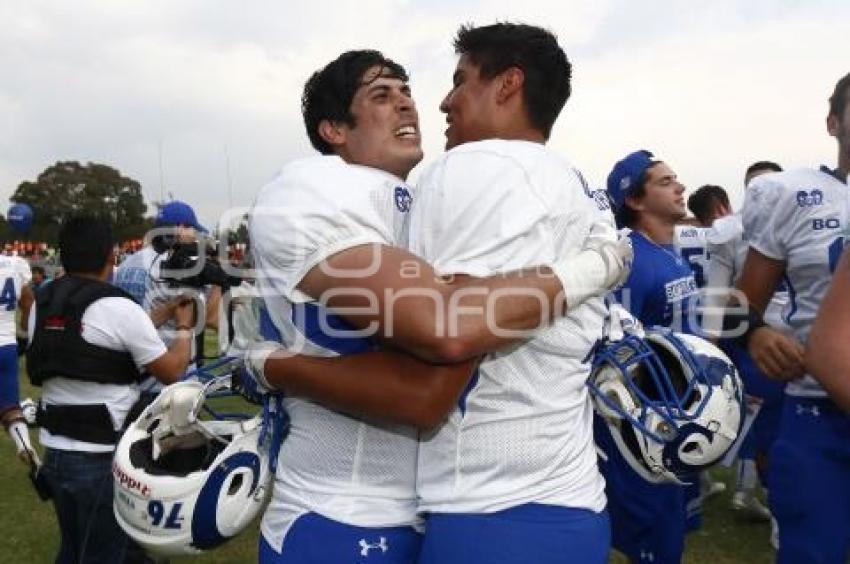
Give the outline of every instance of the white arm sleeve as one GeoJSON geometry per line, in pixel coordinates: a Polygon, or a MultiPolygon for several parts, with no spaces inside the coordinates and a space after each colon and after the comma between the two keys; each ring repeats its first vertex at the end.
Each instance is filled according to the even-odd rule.
{"type": "Polygon", "coordinates": [[[783,202],[786,190],[783,185],[772,181],[770,174],[754,179],[746,191],[745,203],[742,212],[744,231],[744,239],[748,242],[750,247],[770,258],[778,260],[785,260],[787,250],[784,238],[787,226],[793,223],[792,218],[794,207],[783,202]]]}
{"type": "Polygon", "coordinates": [[[706,274],[706,281],[705,294],[703,302],[703,323],[705,331],[711,336],[718,336],[722,326],[723,311],[728,300],[729,290],[733,283],[734,273],[734,243],[729,242],[719,245],[709,245],[710,260],[706,274]]]}
{"type": "Polygon", "coordinates": [[[262,190],[251,211],[249,226],[254,255],[257,263],[258,276],[270,282],[275,289],[291,301],[304,301],[308,298],[297,291],[298,284],[311,269],[325,259],[345,249],[366,244],[393,244],[392,228],[381,215],[378,204],[375,200],[375,191],[383,188],[369,183],[363,173],[346,165],[327,167],[287,167],[278,178],[262,190]]]}

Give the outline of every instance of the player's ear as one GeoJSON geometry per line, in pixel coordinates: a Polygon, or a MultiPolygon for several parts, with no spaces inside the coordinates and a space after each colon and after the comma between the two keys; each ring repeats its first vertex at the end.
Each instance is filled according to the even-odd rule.
{"type": "Polygon", "coordinates": [[[838,116],[834,114],[828,115],[826,120],[827,128],[829,135],[835,137],[837,136],[839,130],[839,126],[840,122],[838,116]]]}
{"type": "Polygon", "coordinates": [[[624,199],[624,205],[631,209],[635,211],[643,211],[644,207],[642,203],[642,198],[637,198],[633,196],[629,195],[624,199]]]}
{"type": "Polygon", "coordinates": [[[521,92],[524,82],[524,73],[519,67],[510,67],[499,75],[500,87],[497,93],[497,102],[502,103],[521,92]]]}
{"type": "Polygon", "coordinates": [[[340,146],[346,142],[346,130],[342,125],[342,124],[325,119],[320,122],[318,126],[318,132],[321,138],[330,145],[334,147],[340,146]]]}

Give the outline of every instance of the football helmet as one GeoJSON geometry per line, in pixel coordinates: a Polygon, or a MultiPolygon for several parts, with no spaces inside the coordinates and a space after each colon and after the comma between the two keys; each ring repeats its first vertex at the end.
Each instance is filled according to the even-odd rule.
{"type": "Polygon", "coordinates": [[[237,534],[251,522],[264,506],[274,471],[272,461],[279,445],[280,427],[285,424],[283,410],[275,412],[274,406],[264,406],[263,414],[238,420],[217,419],[201,420],[201,409],[216,415],[205,403],[207,398],[229,393],[230,376],[223,376],[204,382],[194,378],[167,386],[129,427],[119,442],[113,462],[114,494],[114,512],[121,527],[132,539],[153,554],[164,556],[194,554],[216,547],[237,534]]]}
{"type": "Polygon", "coordinates": [[[639,334],[624,332],[617,341],[605,339],[598,343],[593,353],[591,374],[588,383],[596,412],[604,419],[620,452],[633,469],[646,480],[656,483],[684,483],[683,479],[718,462],[736,441],[743,423],[744,403],[741,379],[733,364],[719,348],[704,339],[659,328],[653,328],[639,334]]]}

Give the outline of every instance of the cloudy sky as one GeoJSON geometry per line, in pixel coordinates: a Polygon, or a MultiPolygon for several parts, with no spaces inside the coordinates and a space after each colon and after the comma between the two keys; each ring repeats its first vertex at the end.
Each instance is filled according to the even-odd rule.
{"type": "Polygon", "coordinates": [[[455,57],[449,44],[459,23],[513,20],[543,25],[556,32],[574,65],[574,93],[554,130],[551,146],[567,155],[592,181],[601,184],[614,161],[633,149],[648,148],[672,165],[690,190],[706,183],[722,184],[739,203],[743,170],[753,160],[772,159],[788,167],[834,164],[836,148],[825,131],[826,100],[838,78],[850,70],[850,4],[845,0],[558,0],[550,2],[487,0],[412,1],[394,0],[231,2],[216,0],[0,1],[0,202],[5,202],[22,180],[29,180],[58,159],[107,163],[141,182],[148,202],[173,197],[192,203],[206,224],[213,224],[229,206],[249,205],[259,187],[289,160],[312,153],[299,118],[300,89],[309,74],[347,48],[378,48],[408,67],[420,112],[427,160],[442,152],[444,121],[437,108],[450,83],[455,57]]]}

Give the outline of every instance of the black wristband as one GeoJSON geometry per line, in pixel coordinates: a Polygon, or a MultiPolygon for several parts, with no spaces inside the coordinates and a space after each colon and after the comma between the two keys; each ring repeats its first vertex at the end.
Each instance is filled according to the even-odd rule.
{"type": "MultiPolygon", "coordinates": [[[[764,321],[762,315],[748,304],[745,311],[732,311],[728,308],[723,319],[723,333],[729,333],[739,330],[742,325],[746,326],[744,333],[732,339],[739,345],[746,348],[750,338],[756,330],[767,325],[764,321]]],[[[741,305],[736,308],[740,309],[741,305]]]]}

